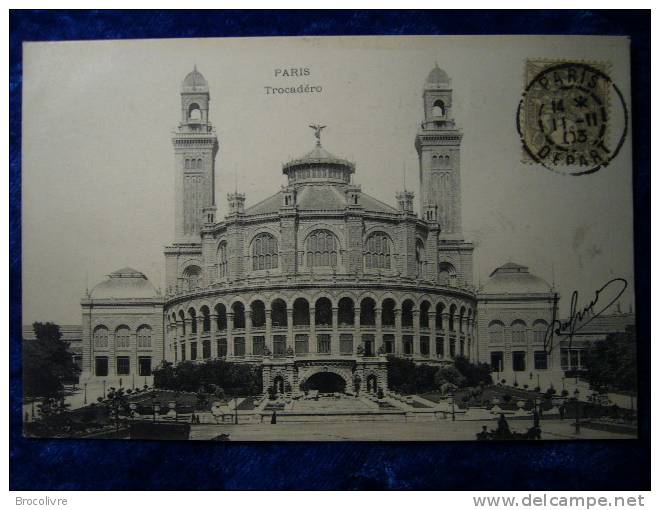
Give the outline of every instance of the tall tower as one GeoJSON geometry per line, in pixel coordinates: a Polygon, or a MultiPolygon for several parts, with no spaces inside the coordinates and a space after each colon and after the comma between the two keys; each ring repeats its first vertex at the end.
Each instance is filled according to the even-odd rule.
{"type": "Polygon", "coordinates": [[[208,85],[204,77],[196,68],[184,78],[181,89],[181,121],[172,138],[175,155],[175,243],[191,244],[200,242],[200,229],[215,206],[214,190],[215,178],[215,159],[218,149],[218,141],[208,116],[210,97],[208,85]]]}
{"type": "Polygon", "coordinates": [[[462,230],[461,220],[460,149],[462,134],[455,124],[452,114],[452,92],[451,81],[446,72],[439,68],[436,64],[427,77],[423,90],[424,119],[416,136],[415,145],[419,159],[421,194],[421,206],[425,216],[436,216],[442,234],[460,234],[462,230]]]}

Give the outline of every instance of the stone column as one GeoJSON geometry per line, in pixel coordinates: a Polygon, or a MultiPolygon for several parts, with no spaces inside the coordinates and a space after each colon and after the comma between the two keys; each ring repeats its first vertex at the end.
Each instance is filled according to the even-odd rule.
{"type": "Polygon", "coordinates": [[[251,334],[252,326],[252,310],[248,308],[245,312],[245,355],[248,356],[252,355],[253,348],[252,339],[252,332],[251,334]]]}
{"type": "Polygon", "coordinates": [[[355,337],[353,347],[354,352],[356,354],[357,346],[362,344],[361,330],[360,317],[360,307],[354,307],[354,325],[355,337]]]}
{"type": "Polygon", "coordinates": [[[315,308],[310,306],[309,331],[309,353],[317,353],[317,349],[318,345],[316,337],[315,318],[315,308]]]}
{"type": "Polygon", "coordinates": [[[227,321],[227,329],[226,333],[227,343],[227,358],[230,358],[234,356],[233,326],[234,320],[234,311],[226,311],[227,321]]]}
{"type": "Polygon", "coordinates": [[[266,309],[265,312],[266,320],[265,324],[266,330],[265,334],[266,336],[265,340],[265,344],[269,352],[273,353],[273,349],[272,326],[272,317],[270,309],[266,309]]]}
{"type": "Polygon", "coordinates": [[[420,310],[416,308],[413,312],[413,356],[418,356],[420,353],[420,310]]]}
{"type": "Polygon", "coordinates": [[[210,317],[211,325],[210,330],[211,352],[211,358],[214,359],[218,357],[218,334],[217,321],[218,315],[211,315],[210,317]]]}
{"type": "Polygon", "coordinates": [[[379,354],[381,346],[385,345],[384,344],[382,330],[382,308],[378,307],[379,308],[375,308],[376,334],[376,339],[374,345],[375,353],[379,354]]]}
{"type": "Polygon", "coordinates": [[[433,358],[437,358],[436,349],[436,337],[437,333],[436,328],[436,311],[428,311],[429,329],[429,357],[433,358]]]}
{"type": "Polygon", "coordinates": [[[338,307],[332,307],[332,329],[331,350],[331,354],[335,355],[339,353],[339,344],[338,321],[338,307]]]}
{"type": "Polygon", "coordinates": [[[450,350],[449,325],[449,314],[443,311],[442,316],[442,322],[443,327],[442,331],[444,340],[444,355],[443,359],[451,359],[450,354],[450,350]]]}
{"type": "Polygon", "coordinates": [[[403,341],[402,334],[401,313],[401,309],[399,308],[394,309],[396,337],[395,340],[395,352],[398,356],[403,354],[403,341]]]}
{"type": "Polygon", "coordinates": [[[290,347],[295,351],[295,340],[293,334],[293,309],[288,306],[286,310],[287,318],[287,341],[286,350],[290,347]]]}

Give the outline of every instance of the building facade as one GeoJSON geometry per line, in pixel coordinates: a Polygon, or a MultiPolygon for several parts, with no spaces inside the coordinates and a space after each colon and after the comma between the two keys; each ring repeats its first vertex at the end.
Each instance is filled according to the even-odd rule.
{"type": "Polygon", "coordinates": [[[162,297],[141,273],[128,268],[112,274],[83,299],[83,366],[85,377],[144,376],[163,360],[175,363],[219,358],[262,365],[264,388],[285,391],[333,386],[347,391],[387,389],[387,354],[408,357],[419,363],[450,364],[457,355],[492,364],[498,369],[549,371],[560,364],[552,356],[544,361],[537,354],[537,331],[551,319],[555,295],[548,284],[526,272],[526,278],[506,278],[514,267],[497,268],[486,287],[478,291],[473,284],[473,244],[464,239],[461,222],[460,155],[462,134],[451,115],[453,95],[450,78],[437,65],[428,76],[422,92],[423,118],[414,141],[418,153],[422,214],[413,211],[413,193],[405,189],[395,194],[395,205],[389,205],[364,193],[354,179],[358,171],[354,163],[329,152],[322,144],[322,126],[314,126],[315,144],[308,153],[281,165],[288,184],[263,201],[247,207],[245,194],[227,193],[229,212],[224,218],[216,218],[215,189],[218,140],[209,116],[210,90],[205,78],[195,69],[185,77],[181,90],[181,120],[172,138],[175,160],[175,241],[165,248],[166,290],[162,297]],[[144,341],[144,328],[150,328],[150,341],[144,341]],[[490,333],[501,322],[502,334],[490,333]],[[518,329],[525,330],[524,345],[518,329]]]}

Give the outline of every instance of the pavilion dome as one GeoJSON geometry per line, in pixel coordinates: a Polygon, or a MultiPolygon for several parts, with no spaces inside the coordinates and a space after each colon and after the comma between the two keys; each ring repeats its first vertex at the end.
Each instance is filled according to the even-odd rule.
{"type": "Polygon", "coordinates": [[[126,267],[113,272],[103,281],[94,287],[90,293],[91,299],[128,299],[135,298],[139,299],[150,298],[154,298],[158,296],[158,292],[144,274],[130,267],[126,267]]]}
{"type": "Polygon", "coordinates": [[[451,81],[447,73],[436,64],[434,68],[430,72],[426,80],[426,86],[450,85],[451,81]]]}
{"type": "Polygon", "coordinates": [[[208,84],[206,80],[203,75],[199,72],[196,67],[191,72],[187,74],[183,81],[182,86],[182,92],[208,92],[208,84]]]}
{"type": "Polygon", "coordinates": [[[510,262],[495,269],[491,274],[489,279],[480,290],[480,293],[487,294],[525,294],[550,293],[552,290],[551,286],[544,280],[537,276],[530,273],[528,267],[510,262]]]}

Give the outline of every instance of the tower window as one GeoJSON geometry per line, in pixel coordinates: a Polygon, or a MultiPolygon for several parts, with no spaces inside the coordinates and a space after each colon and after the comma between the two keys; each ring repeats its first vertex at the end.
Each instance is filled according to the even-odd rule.
{"type": "Polygon", "coordinates": [[[424,244],[419,238],[416,243],[416,253],[417,275],[418,278],[423,278],[424,276],[423,272],[424,272],[425,257],[424,250],[424,244]]]}
{"type": "Polygon", "coordinates": [[[202,116],[200,107],[197,103],[193,103],[189,106],[188,113],[188,119],[192,121],[197,121],[201,120],[202,116]]]}
{"type": "Polygon", "coordinates": [[[444,117],[445,115],[445,105],[443,101],[438,99],[433,103],[432,112],[432,116],[435,117],[444,117]]]}
{"type": "Polygon", "coordinates": [[[264,233],[258,235],[253,242],[253,270],[258,270],[273,269],[278,267],[278,247],[276,238],[269,234],[264,233]]]}
{"type": "Polygon", "coordinates": [[[225,278],[228,274],[227,251],[227,243],[223,241],[220,244],[218,248],[217,258],[218,262],[218,278],[225,278]]]}

